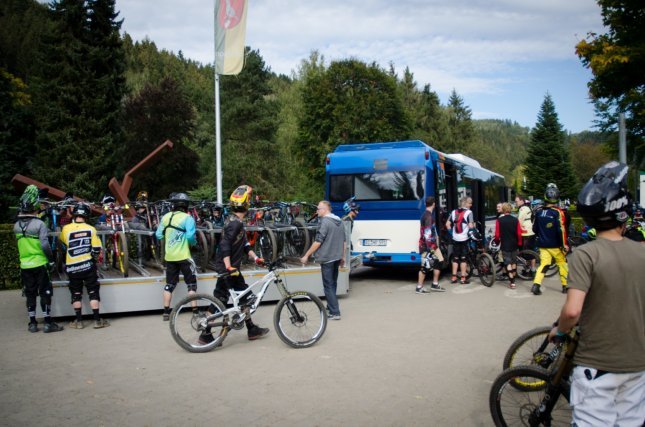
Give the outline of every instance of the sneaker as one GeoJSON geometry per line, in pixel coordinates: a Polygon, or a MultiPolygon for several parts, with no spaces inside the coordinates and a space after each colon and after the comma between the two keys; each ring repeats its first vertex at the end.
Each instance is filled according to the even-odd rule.
{"type": "Polygon", "coordinates": [[[70,322],[68,326],[73,329],[83,329],[84,327],[84,325],[82,321],[75,320],[71,322],[70,322]]]}
{"type": "Polygon", "coordinates": [[[562,293],[565,294],[567,293],[568,287],[569,286],[562,286],[562,293]]]}
{"type": "Polygon", "coordinates": [[[269,333],[269,329],[267,328],[262,328],[256,325],[254,325],[249,329],[248,330],[248,339],[251,340],[255,340],[261,338],[265,336],[269,333]]]}
{"type": "Polygon", "coordinates": [[[163,317],[163,321],[169,321],[170,313],[164,313],[162,319],[163,317]]]}
{"type": "Polygon", "coordinates": [[[341,320],[341,315],[339,315],[329,314],[328,316],[328,320],[341,320]]]}
{"type": "MultiPolygon", "coordinates": [[[[416,287],[415,293],[416,292],[418,294],[426,294],[430,292],[424,287],[422,286],[420,287],[416,287]]],[[[328,316],[331,317],[331,316],[332,315],[328,316]]]]}
{"type": "Polygon", "coordinates": [[[466,277],[462,277],[460,282],[462,285],[469,284],[470,282],[468,278],[466,277]]]}
{"type": "Polygon", "coordinates": [[[514,283],[510,283],[509,286],[510,289],[516,289],[516,284],[514,283]]]}
{"type": "Polygon", "coordinates": [[[434,284],[434,283],[430,285],[430,290],[436,292],[445,292],[446,290],[446,289],[442,287],[438,284],[434,284]]]}
{"type": "Polygon", "coordinates": [[[533,284],[532,289],[531,287],[531,292],[535,295],[541,295],[542,293],[539,284],[533,284]]]}
{"type": "Polygon", "coordinates": [[[451,279],[450,283],[452,284],[456,284],[458,280],[457,277],[458,276],[452,276],[451,279]]]}
{"type": "Polygon", "coordinates": [[[65,328],[61,326],[54,322],[50,322],[52,323],[47,323],[44,325],[43,332],[45,333],[49,333],[61,331],[65,328]]]}
{"type": "Polygon", "coordinates": [[[212,334],[201,334],[198,339],[198,343],[201,345],[206,345],[212,343],[214,340],[214,338],[212,334]]]}
{"type": "Polygon", "coordinates": [[[99,319],[94,322],[94,324],[93,328],[96,329],[104,328],[110,326],[109,322],[107,320],[103,319],[99,319]]]}
{"type": "Polygon", "coordinates": [[[33,322],[30,322],[28,325],[28,331],[32,333],[38,332],[39,331],[38,324],[33,322]]]}

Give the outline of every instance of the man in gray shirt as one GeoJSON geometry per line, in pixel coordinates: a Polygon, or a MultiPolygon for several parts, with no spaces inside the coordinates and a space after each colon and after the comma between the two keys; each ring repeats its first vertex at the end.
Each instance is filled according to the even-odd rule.
{"type": "Polygon", "coordinates": [[[310,256],[315,253],[316,261],[320,264],[325,296],[327,301],[328,318],[332,320],[341,320],[340,311],[336,294],[339,267],[344,265],[345,251],[345,233],[342,220],[331,212],[331,204],[327,201],[323,200],[318,203],[317,210],[318,215],[321,219],[321,224],[314,241],[312,245],[301,259],[302,264],[306,264],[310,256]]]}

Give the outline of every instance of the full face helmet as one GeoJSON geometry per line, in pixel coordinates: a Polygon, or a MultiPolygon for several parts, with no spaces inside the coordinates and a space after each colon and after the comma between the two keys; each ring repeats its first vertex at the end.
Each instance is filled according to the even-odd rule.
{"type": "Polygon", "coordinates": [[[360,205],[354,201],[356,197],[353,197],[344,202],[343,207],[345,214],[349,214],[352,210],[353,211],[357,213],[360,211],[360,205]]]}
{"type": "Polygon", "coordinates": [[[557,184],[551,183],[549,183],[546,188],[545,191],[544,198],[546,202],[552,204],[556,204],[558,203],[560,198],[560,194],[559,190],[556,185],[557,184]]]}
{"type": "Polygon", "coordinates": [[[497,240],[493,239],[492,238],[489,242],[489,251],[494,253],[499,251],[501,248],[501,242],[497,240]]]}
{"type": "Polygon", "coordinates": [[[39,192],[38,188],[34,185],[28,185],[24,191],[20,199],[20,212],[27,213],[35,211],[37,209],[39,202],[39,192]]]}
{"type": "Polygon", "coordinates": [[[185,193],[181,192],[177,193],[172,193],[170,198],[169,199],[170,201],[173,205],[174,209],[184,209],[184,210],[188,209],[188,207],[190,200],[189,196],[185,193]]]}
{"type": "Polygon", "coordinates": [[[90,208],[87,204],[83,203],[79,203],[74,206],[74,207],[72,211],[72,216],[75,217],[80,216],[86,219],[86,221],[89,217],[91,212],[90,208]]]}
{"type": "Polygon", "coordinates": [[[137,193],[136,200],[138,202],[144,202],[148,201],[148,192],[146,191],[140,191],[137,193]]]}
{"type": "Polygon", "coordinates": [[[578,196],[577,209],[586,224],[599,230],[606,230],[617,227],[627,221],[631,214],[632,204],[632,198],[627,189],[627,182],[628,166],[622,163],[612,161],[599,168],[584,186],[578,196]]]}
{"type": "Polygon", "coordinates": [[[252,187],[245,185],[241,185],[232,193],[229,200],[231,208],[235,211],[244,211],[248,210],[252,196],[252,187]]]}

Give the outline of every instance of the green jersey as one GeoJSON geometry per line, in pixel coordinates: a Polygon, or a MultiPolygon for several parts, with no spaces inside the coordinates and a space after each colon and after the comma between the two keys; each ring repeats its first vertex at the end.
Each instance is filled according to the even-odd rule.
{"type": "Polygon", "coordinates": [[[53,255],[51,249],[48,239],[48,231],[46,226],[39,218],[29,215],[19,215],[18,220],[15,224],[13,230],[16,236],[20,259],[20,265],[21,269],[30,269],[39,267],[48,264],[49,261],[53,259],[53,255]]]}

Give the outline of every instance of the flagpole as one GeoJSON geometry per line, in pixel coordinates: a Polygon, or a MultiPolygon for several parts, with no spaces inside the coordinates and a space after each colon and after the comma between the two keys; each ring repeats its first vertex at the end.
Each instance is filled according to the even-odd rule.
{"type": "MultiPolygon", "coordinates": [[[[215,133],[216,139],[215,143],[216,159],[216,197],[217,203],[222,203],[222,184],[221,161],[221,135],[220,130],[221,126],[220,121],[220,108],[219,85],[219,75],[217,72],[217,31],[215,27],[214,30],[214,80],[215,113],[215,133]]],[[[217,0],[214,0],[214,26],[217,27],[217,0]]]]}
{"type": "Polygon", "coordinates": [[[221,153],[220,110],[219,83],[219,74],[215,73],[215,123],[216,145],[216,173],[217,203],[222,203],[222,183],[221,160],[221,153]]]}

